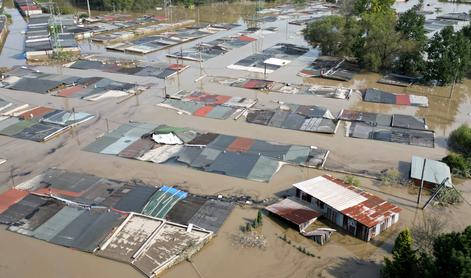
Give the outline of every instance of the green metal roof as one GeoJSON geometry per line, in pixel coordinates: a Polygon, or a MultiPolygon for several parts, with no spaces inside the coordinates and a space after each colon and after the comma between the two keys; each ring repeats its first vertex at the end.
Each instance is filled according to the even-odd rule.
{"type": "Polygon", "coordinates": [[[424,181],[436,184],[441,184],[446,178],[450,178],[446,184],[451,185],[451,177],[450,168],[445,163],[434,160],[428,159],[416,156],[413,156],[411,166],[411,178],[419,180],[423,179],[422,178],[422,172],[424,165],[424,159],[425,161],[424,181]]]}

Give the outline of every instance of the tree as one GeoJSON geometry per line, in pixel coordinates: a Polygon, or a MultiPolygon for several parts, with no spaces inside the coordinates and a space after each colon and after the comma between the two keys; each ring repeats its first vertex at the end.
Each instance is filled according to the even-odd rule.
{"type": "Polygon", "coordinates": [[[471,277],[471,226],[469,226],[462,232],[454,232],[446,234],[441,234],[436,237],[433,243],[433,251],[431,255],[424,252],[420,253],[412,249],[413,240],[409,231],[405,230],[401,232],[395,242],[393,250],[393,260],[385,259],[385,265],[381,271],[382,277],[398,277],[396,278],[411,277],[430,278],[435,277],[452,278],[471,277]]]}
{"type": "Polygon", "coordinates": [[[424,26],[425,22],[425,17],[422,15],[417,13],[417,9],[410,9],[404,13],[399,16],[396,26],[396,30],[400,32],[405,39],[413,40],[418,42],[425,43],[427,39],[424,26]]]}
{"type": "Polygon", "coordinates": [[[426,49],[428,58],[427,69],[425,72],[425,78],[430,81],[435,80],[441,85],[449,84],[455,81],[461,81],[467,68],[468,68],[471,56],[471,42],[466,38],[462,32],[454,32],[453,27],[447,26],[438,33],[435,34],[428,44],[426,49]]]}
{"type": "Polygon", "coordinates": [[[422,74],[425,68],[426,63],[424,59],[423,47],[418,46],[414,41],[403,41],[402,45],[401,50],[398,57],[394,62],[393,68],[394,72],[405,75],[414,76],[418,76],[422,74]]]}
{"type": "Polygon", "coordinates": [[[347,17],[345,23],[345,27],[343,33],[343,41],[341,45],[341,55],[346,56],[353,57],[356,49],[361,46],[362,41],[361,36],[363,32],[359,22],[356,18],[351,17],[347,17]]]}
{"type": "Polygon", "coordinates": [[[457,153],[450,153],[450,154],[443,158],[442,157],[442,162],[443,162],[449,166],[451,170],[451,173],[455,176],[463,178],[471,178],[471,164],[470,160],[461,154],[457,153]]]}
{"type": "Polygon", "coordinates": [[[261,210],[259,210],[257,214],[256,222],[257,222],[259,226],[263,225],[263,215],[261,210]]]}
{"type": "Polygon", "coordinates": [[[434,253],[436,269],[436,273],[440,273],[442,277],[471,277],[471,226],[468,226],[462,233],[458,233],[452,232],[452,233],[440,235],[434,242],[434,253]]]}
{"type": "Polygon", "coordinates": [[[339,0],[338,4],[340,13],[341,14],[345,16],[349,16],[353,14],[355,6],[356,0],[339,0]]]}
{"type": "Polygon", "coordinates": [[[417,13],[418,8],[415,7],[400,15],[397,21],[396,29],[401,35],[403,41],[400,53],[398,58],[394,64],[394,71],[402,74],[415,76],[421,74],[425,67],[424,52],[427,39],[424,26],[425,22],[425,17],[417,13]]]}
{"type": "Polygon", "coordinates": [[[304,31],[304,36],[310,43],[314,45],[318,45],[321,49],[324,55],[329,55],[334,56],[339,55],[342,48],[342,43],[344,40],[343,31],[345,27],[346,22],[344,17],[338,16],[329,16],[317,21],[316,21],[308,25],[304,31]]]}
{"type": "Polygon", "coordinates": [[[388,14],[394,14],[394,9],[393,11],[392,6],[395,2],[395,0],[357,0],[354,6],[353,10],[354,14],[359,15],[366,13],[388,14]]]}
{"type": "Polygon", "coordinates": [[[424,215],[423,220],[413,226],[412,230],[412,234],[414,239],[414,244],[420,252],[431,255],[433,252],[433,245],[435,240],[439,235],[443,233],[447,223],[445,219],[436,214],[429,215],[424,215]]]}
{"type": "Polygon", "coordinates": [[[471,41],[471,24],[464,26],[461,30],[462,34],[469,40],[471,41]]]}
{"type": "Polygon", "coordinates": [[[360,46],[356,50],[356,55],[359,59],[361,65],[367,69],[376,72],[380,70],[386,70],[392,68],[393,62],[400,52],[402,40],[400,34],[396,30],[396,19],[394,14],[387,14],[373,13],[362,15],[362,25],[364,29],[364,34],[361,38],[360,46]]]}
{"type": "Polygon", "coordinates": [[[413,275],[417,273],[417,265],[418,259],[416,253],[412,248],[413,244],[413,240],[412,235],[409,229],[404,229],[406,230],[401,231],[395,241],[392,253],[393,257],[391,261],[389,258],[385,258],[385,265],[381,271],[381,276],[385,278],[406,277],[417,277],[413,275]]]}
{"type": "Polygon", "coordinates": [[[448,145],[454,150],[463,154],[467,156],[471,156],[471,129],[467,124],[463,124],[457,129],[452,132],[451,133],[448,140],[448,145]]]}

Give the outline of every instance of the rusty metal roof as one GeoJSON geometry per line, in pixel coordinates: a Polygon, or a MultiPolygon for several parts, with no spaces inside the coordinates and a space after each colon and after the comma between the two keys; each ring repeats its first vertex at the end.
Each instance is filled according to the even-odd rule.
{"type": "Polygon", "coordinates": [[[0,213],[1,213],[5,211],[12,205],[18,202],[28,195],[28,192],[26,191],[14,189],[10,189],[5,192],[1,194],[0,195],[0,213]]]}
{"type": "Polygon", "coordinates": [[[401,211],[400,208],[388,202],[377,196],[351,185],[346,184],[341,180],[336,178],[329,175],[323,175],[323,177],[340,185],[366,198],[366,200],[348,208],[342,210],[341,213],[355,220],[369,228],[373,227],[392,215],[401,211]]]}
{"type": "Polygon", "coordinates": [[[264,209],[279,216],[297,225],[300,225],[320,216],[322,214],[318,212],[296,200],[291,199],[287,198],[279,202],[269,206],[264,209]]]}

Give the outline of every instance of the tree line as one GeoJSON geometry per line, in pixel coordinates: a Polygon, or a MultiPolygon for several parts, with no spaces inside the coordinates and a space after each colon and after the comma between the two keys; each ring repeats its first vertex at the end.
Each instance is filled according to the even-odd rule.
{"type": "Polygon", "coordinates": [[[469,226],[462,232],[441,233],[432,239],[431,250],[427,250],[422,248],[414,248],[414,240],[413,233],[408,229],[401,231],[396,239],[392,252],[392,258],[385,258],[384,266],[381,271],[381,277],[386,278],[402,278],[407,277],[416,278],[441,277],[446,278],[467,277],[471,277],[471,226],[469,226]]]}
{"type": "Polygon", "coordinates": [[[457,81],[461,81],[471,65],[471,26],[467,26],[457,32],[450,26],[444,28],[430,39],[427,38],[425,28],[425,18],[420,12],[423,7],[423,1],[404,13],[397,15],[392,6],[395,0],[342,0],[339,7],[344,14],[328,16],[309,24],[304,30],[304,36],[312,45],[321,47],[322,55],[350,57],[355,58],[363,69],[375,72],[390,72],[417,77],[421,77],[426,81],[433,81],[440,85],[445,85],[457,81]]]}

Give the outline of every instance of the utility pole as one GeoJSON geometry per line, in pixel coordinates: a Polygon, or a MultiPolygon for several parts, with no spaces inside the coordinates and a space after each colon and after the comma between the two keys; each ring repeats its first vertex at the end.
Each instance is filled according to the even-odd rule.
{"type": "MultiPolygon", "coordinates": [[[[140,106],[139,97],[139,91],[136,91],[135,95],[136,99],[136,106],[140,106]]],[[[138,84],[134,83],[135,86],[138,86],[136,85],[138,84]]]]}
{"type": "Polygon", "coordinates": [[[288,30],[289,24],[287,21],[286,26],[286,41],[288,41],[288,30]]]}
{"type": "Polygon", "coordinates": [[[167,98],[167,88],[165,80],[164,81],[164,86],[163,90],[164,94],[164,98],[167,98]]]}
{"type": "Polygon", "coordinates": [[[422,169],[421,182],[418,195],[417,204],[417,206],[420,202],[422,191],[424,183],[424,175],[426,164],[427,159],[425,157],[424,159],[423,167],[422,169]]]}
{"type": "MultiPolygon", "coordinates": [[[[91,13],[89,0],[87,0],[87,5],[88,13],[88,17],[91,18],[91,13]]],[[[114,3],[113,6],[114,8],[114,3]]]]}
{"type": "Polygon", "coordinates": [[[16,186],[15,185],[14,176],[14,169],[13,164],[10,169],[10,178],[12,183],[12,187],[16,186]]]}
{"type": "Polygon", "coordinates": [[[450,91],[449,98],[451,99],[453,95],[454,89],[456,82],[458,73],[458,69],[461,65],[460,66],[461,62],[461,60],[462,59],[458,58],[458,65],[455,70],[455,75],[453,83],[450,91]]]}

